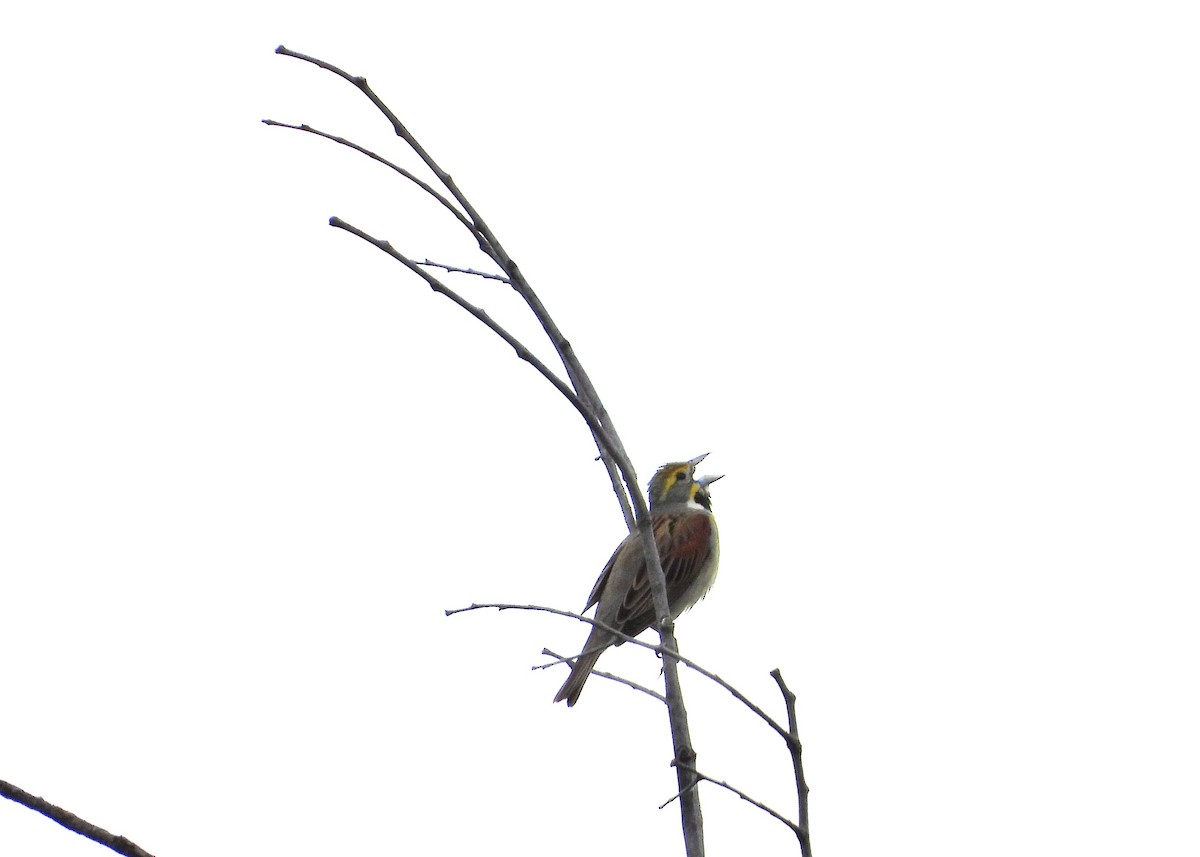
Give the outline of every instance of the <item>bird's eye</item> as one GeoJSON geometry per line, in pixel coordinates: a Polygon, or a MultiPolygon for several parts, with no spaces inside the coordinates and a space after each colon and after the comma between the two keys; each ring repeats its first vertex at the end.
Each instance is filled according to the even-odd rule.
{"type": "Polygon", "coordinates": [[[686,478],[686,474],[681,471],[676,473],[675,480],[676,482],[684,480],[686,478]]]}

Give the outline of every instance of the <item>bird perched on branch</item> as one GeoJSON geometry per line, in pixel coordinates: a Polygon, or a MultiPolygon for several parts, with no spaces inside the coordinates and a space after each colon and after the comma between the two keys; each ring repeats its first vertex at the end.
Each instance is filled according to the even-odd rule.
{"type": "MultiPolygon", "coordinates": [[[[672,620],[702,599],[716,579],[719,556],[719,539],[708,487],[722,476],[694,477],[696,467],[708,453],[688,461],[666,464],[655,473],[648,486],[651,522],[664,575],[672,620]]],[[[634,531],[623,540],[605,566],[590,595],[584,611],[597,604],[595,619],[633,638],[655,623],[656,618],[647,567],[638,532],[634,531]]],[[[625,641],[599,626],[594,626],[568,678],[555,697],[555,702],[564,700],[573,707],[603,650],[625,641]]]]}

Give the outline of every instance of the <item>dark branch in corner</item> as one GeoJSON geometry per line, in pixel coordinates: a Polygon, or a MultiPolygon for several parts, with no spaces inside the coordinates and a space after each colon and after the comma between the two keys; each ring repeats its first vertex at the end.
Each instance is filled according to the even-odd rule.
{"type": "Polygon", "coordinates": [[[37,796],[30,794],[6,781],[0,781],[0,797],[4,797],[39,813],[71,831],[127,857],[154,857],[147,852],[123,836],[113,834],[37,796]]]}

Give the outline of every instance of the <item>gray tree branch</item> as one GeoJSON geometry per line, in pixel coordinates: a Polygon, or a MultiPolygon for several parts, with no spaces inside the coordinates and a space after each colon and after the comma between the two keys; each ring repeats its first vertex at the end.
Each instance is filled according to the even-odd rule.
{"type": "Polygon", "coordinates": [[[127,857],[154,857],[125,837],[111,833],[40,797],[31,794],[8,782],[0,781],[0,797],[4,797],[39,813],[71,831],[127,857]]]}
{"type": "MultiPolygon", "coordinates": [[[[397,134],[417,155],[464,212],[481,250],[507,274],[511,285],[525,300],[559,355],[574,391],[570,399],[584,418],[593,435],[630,531],[636,529],[646,558],[658,628],[663,646],[663,669],[672,739],[681,794],[681,816],[687,857],[704,857],[702,819],[694,775],[688,771],[696,761],[678,676],[677,649],[665,584],[646,502],[642,496],[635,471],[608,414],[568,340],[563,335],[520,270],[478,212],[450,176],[432,158],[385,103],[372,90],[364,77],[351,75],[328,62],[278,46],[276,53],[309,62],[346,80],[360,90],[384,116],[397,134]]],[[[334,217],[330,225],[350,231],[389,253],[441,293],[454,300],[453,293],[413,261],[393,249],[387,242],[376,239],[334,217]]],[[[483,311],[458,298],[454,301],[500,333],[483,311]]],[[[533,364],[532,353],[513,338],[505,339],[522,358],[533,364]]],[[[565,395],[564,384],[555,382],[553,372],[538,370],[565,395]]],[[[270,120],[267,125],[283,125],[270,120]]]]}

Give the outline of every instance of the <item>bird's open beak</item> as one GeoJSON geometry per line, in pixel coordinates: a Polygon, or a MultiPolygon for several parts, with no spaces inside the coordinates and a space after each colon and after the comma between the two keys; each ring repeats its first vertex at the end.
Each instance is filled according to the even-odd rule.
{"type": "Polygon", "coordinates": [[[723,478],[723,474],[719,475],[706,475],[699,478],[695,481],[703,488],[706,488],[714,482],[723,478]]]}
{"type": "Polygon", "coordinates": [[[705,459],[710,453],[706,452],[692,459],[688,462],[693,468],[705,459]]]}

